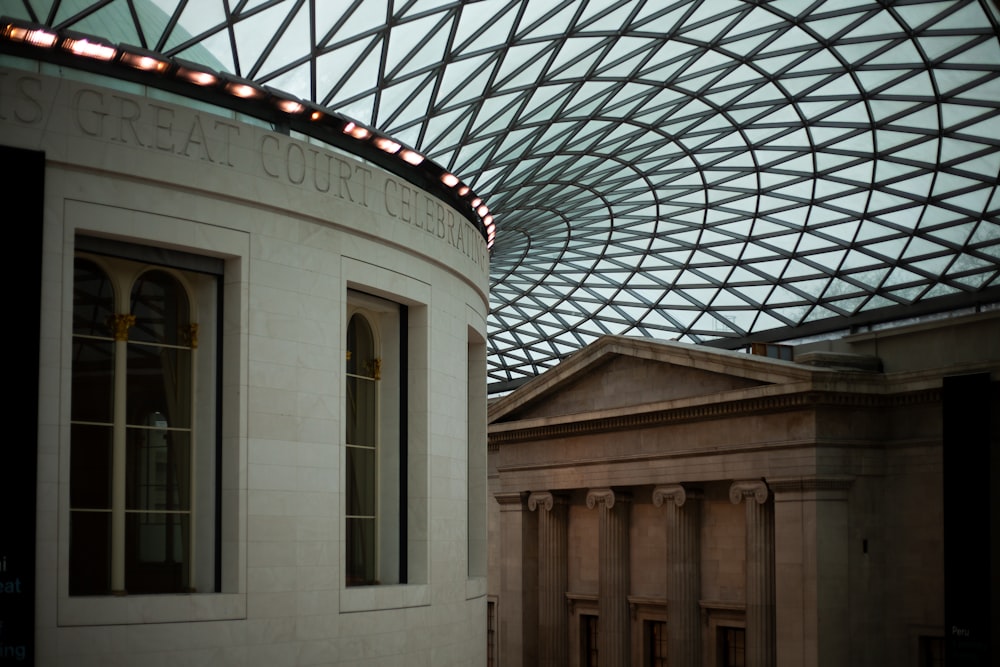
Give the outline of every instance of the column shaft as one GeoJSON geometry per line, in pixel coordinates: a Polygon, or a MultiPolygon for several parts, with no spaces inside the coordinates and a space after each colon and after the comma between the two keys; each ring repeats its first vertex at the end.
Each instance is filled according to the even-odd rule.
{"type": "Polygon", "coordinates": [[[678,667],[701,667],[702,657],[701,616],[699,603],[701,594],[700,551],[700,500],[697,494],[689,491],[680,485],[669,485],[656,488],[653,493],[654,504],[665,507],[666,518],[667,558],[667,636],[668,664],[678,667]]]}
{"type": "Polygon", "coordinates": [[[563,499],[546,492],[530,494],[529,509],[538,512],[538,610],[539,666],[544,667],[563,667],[568,664],[568,619],[566,602],[568,554],[567,519],[567,506],[563,499]]]}
{"type": "Polygon", "coordinates": [[[500,505],[501,563],[499,613],[499,631],[501,660],[506,667],[529,667],[537,664],[538,621],[537,574],[537,535],[536,516],[526,510],[527,493],[505,493],[494,496],[500,505]]]}
{"type": "Polygon", "coordinates": [[[629,667],[631,642],[628,596],[630,587],[630,559],[628,497],[607,488],[589,491],[587,498],[588,507],[599,506],[599,617],[598,648],[602,667],[629,667]]]}
{"type": "Polygon", "coordinates": [[[735,503],[744,502],[746,507],[746,542],[745,553],[746,575],[746,667],[775,667],[776,658],[775,635],[774,519],[773,502],[769,502],[768,486],[761,481],[735,482],[730,491],[731,501],[735,503]]]}

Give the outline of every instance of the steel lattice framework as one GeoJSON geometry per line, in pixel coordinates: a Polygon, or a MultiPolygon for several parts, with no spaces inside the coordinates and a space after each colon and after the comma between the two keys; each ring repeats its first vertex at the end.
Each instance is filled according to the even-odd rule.
{"type": "Polygon", "coordinates": [[[498,228],[492,257],[489,378],[502,386],[535,375],[602,334],[632,334],[735,347],[753,339],[778,340],[866,321],[1000,301],[1000,37],[997,8],[987,0],[774,0],[360,0],[337,2],[318,0],[2,0],[3,13],[61,29],[72,29],[213,65],[345,113],[405,141],[464,179],[488,200],[498,228]]]}

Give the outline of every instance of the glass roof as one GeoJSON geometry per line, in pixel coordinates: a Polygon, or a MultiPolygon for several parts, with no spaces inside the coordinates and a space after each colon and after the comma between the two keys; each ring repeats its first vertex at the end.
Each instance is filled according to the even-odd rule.
{"type": "Polygon", "coordinates": [[[209,52],[213,65],[335,109],[399,138],[458,175],[484,196],[498,226],[491,266],[488,379],[502,386],[535,375],[603,334],[628,334],[721,345],[785,338],[937,305],[942,309],[1000,300],[1000,37],[997,8],[990,0],[777,0],[766,2],[727,0],[359,0],[332,3],[321,0],[1,0],[2,13],[204,62],[209,52]]]}

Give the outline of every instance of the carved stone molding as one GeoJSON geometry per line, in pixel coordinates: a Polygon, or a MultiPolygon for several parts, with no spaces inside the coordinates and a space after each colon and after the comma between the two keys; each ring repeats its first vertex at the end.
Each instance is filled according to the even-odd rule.
{"type": "Polygon", "coordinates": [[[501,506],[501,511],[515,511],[524,509],[528,498],[528,494],[523,492],[510,492],[508,493],[498,493],[494,496],[496,500],[501,506]]]}
{"type": "Polygon", "coordinates": [[[745,499],[749,502],[751,498],[759,504],[764,504],[767,500],[769,496],[769,489],[767,483],[761,480],[734,481],[729,490],[730,501],[734,504],[738,504],[745,499]]]}
{"type": "Polygon", "coordinates": [[[578,418],[566,422],[491,432],[488,437],[488,443],[497,446],[514,443],[656,427],[695,421],[730,418],[756,414],[818,408],[823,406],[877,408],[938,402],[940,398],[939,387],[895,394],[856,393],[829,391],[812,391],[787,395],[757,397],[741,400],[644,412],[610,417],[578,418]]]}
{"type": "Polygon", "coordinates": [[[773,494],[803,492],[826,491],[847,491],[853,484],[856,477],[847,475],[829,475],[825,476],[813,476],[778,478],[768,478],[767,484],[773,494]]]}

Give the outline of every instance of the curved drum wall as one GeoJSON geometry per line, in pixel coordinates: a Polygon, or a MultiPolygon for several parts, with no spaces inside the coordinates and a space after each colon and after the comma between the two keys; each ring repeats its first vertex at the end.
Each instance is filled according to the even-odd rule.
{"type": "Polygon", "coordinates": [[[250,119],[126,83],[40,68],[35,71],[0,68],[0,145],[45,153],[39,430],[35,653],[38,665],[136,664],[151,660],[169,664],[311,665],[346,664],[470,665],[485,662],[485,370],[488,253],[484,239],[458,212],[410,183],[348,154],[271,131],[250,119]],[[73,458],[74,256],[84,253],[112,266],[121,259],[112,248],[122,248],[127,260],[167,265],[203,260],[216,268],[216,291],[202,299],[201,337],[220,344],[200,346],[198,384],[218,387],[215,399],[194,406],[208,434],[200,439],[190,484],[212,489],[192,511],[212,514],[193,528],[200,551],[189,557],[199,570],[186,594],[77,595],[70,592],[72,476],[79,463],[73,458]],[[396,332],[381,331],[381,374],[397,398],[380,401],[379,433],[394,442],[379,455],[379,465],[403,471],[380,486],[397,487],[405,501],[378,499],[379,513],[405,528],[379,540],[380,558],[393,569],[373,585],[348,585],[346,533],[347,321],[353,311],[374,312],[389,303],[396,332]],[[387,404],[400,406],[389,418],[387,404]]]}

